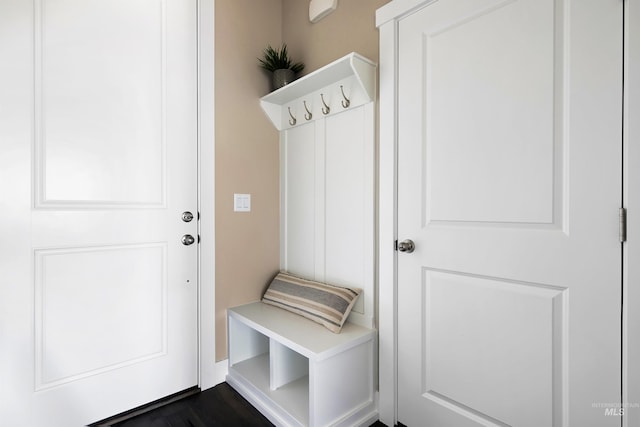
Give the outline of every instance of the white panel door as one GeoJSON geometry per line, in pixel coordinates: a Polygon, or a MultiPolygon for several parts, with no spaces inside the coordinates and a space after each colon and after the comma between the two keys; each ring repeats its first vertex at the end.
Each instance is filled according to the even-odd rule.
{"type": "Polygon", "coordinates": [[[182,222],[182,211],[197,213],[197,107],[196,0],[3,0],[0,4],[0,132],[0,417],[7,426],[64,427],[84,425],[197,385],[197,243],[187,246],[180,243],[183,235],[197,236],[197,220],[182,222]]]}
{"type": "Polygon", "coordinates": [[[405,17],[399,23],[398,238],[415,241],[415,252],[398,253],[398,420],[406,425],[443,427],[488,426],[544,427],[549,426],[597,427],[620,426],[620,418],[602,406],[620,400],[621,381],[620,370],[621,257],[617,219],[621,198],[622,2],[614,0],[441,0],[405,17]]]}

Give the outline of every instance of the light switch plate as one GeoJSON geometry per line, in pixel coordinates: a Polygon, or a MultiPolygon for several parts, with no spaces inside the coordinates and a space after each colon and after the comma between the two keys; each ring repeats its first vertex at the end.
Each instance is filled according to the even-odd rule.
{"type": "Polygon", "coordinates": [[[234,194],[234,212],[251,212],[251,194],[234,194]]]}

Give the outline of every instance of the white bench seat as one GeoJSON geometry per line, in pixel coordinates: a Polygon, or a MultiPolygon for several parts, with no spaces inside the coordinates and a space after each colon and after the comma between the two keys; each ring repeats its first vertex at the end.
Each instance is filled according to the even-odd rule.
{"type": "Polygon", "coordinates": [[[377,331],[347,322],[340,333],[336,334],[316,323],[288,311],[259,302],[228,309],[229,365],[228,382],[277,426],[368,426],[377,420],[378,416],[374,399],[374,350],[377,331]]]}

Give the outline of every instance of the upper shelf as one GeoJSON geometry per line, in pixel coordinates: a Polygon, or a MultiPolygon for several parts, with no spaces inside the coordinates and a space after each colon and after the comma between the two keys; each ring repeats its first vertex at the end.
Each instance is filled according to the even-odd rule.
{"type": "Polygon", "coordinates": [[[370,60],[353,52],[261,98],[259,103],[276,128],[280,130],[292,127],[351,108],[370,102],[375,100],[376,84],[376,64],[370,60]]]}

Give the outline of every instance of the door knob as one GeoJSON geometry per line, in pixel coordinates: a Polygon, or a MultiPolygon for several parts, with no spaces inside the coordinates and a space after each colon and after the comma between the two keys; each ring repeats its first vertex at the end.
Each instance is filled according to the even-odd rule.
{"type": "Polygon", "coordinates": [[[186,211],[182,213],[182,220],[185,222],[189,222],[193,220],[193,215],[191,212],[187,211],[186,211]]]}
{"type": "Polygon", "coordinates": [[[181,240],[183,244],[183,245],[187,246],[192,244],[195,242],[195,238],[191,235],[187,234],[182,236],[181,240]]]}
{"type": "Polygon", "coordinates": [[[409,239],[407,239],[397,244],[399,245],[398,246],[398,250],[402,252],[412,253],[415,249],[415,245],[413,241],[409,239]]]}

